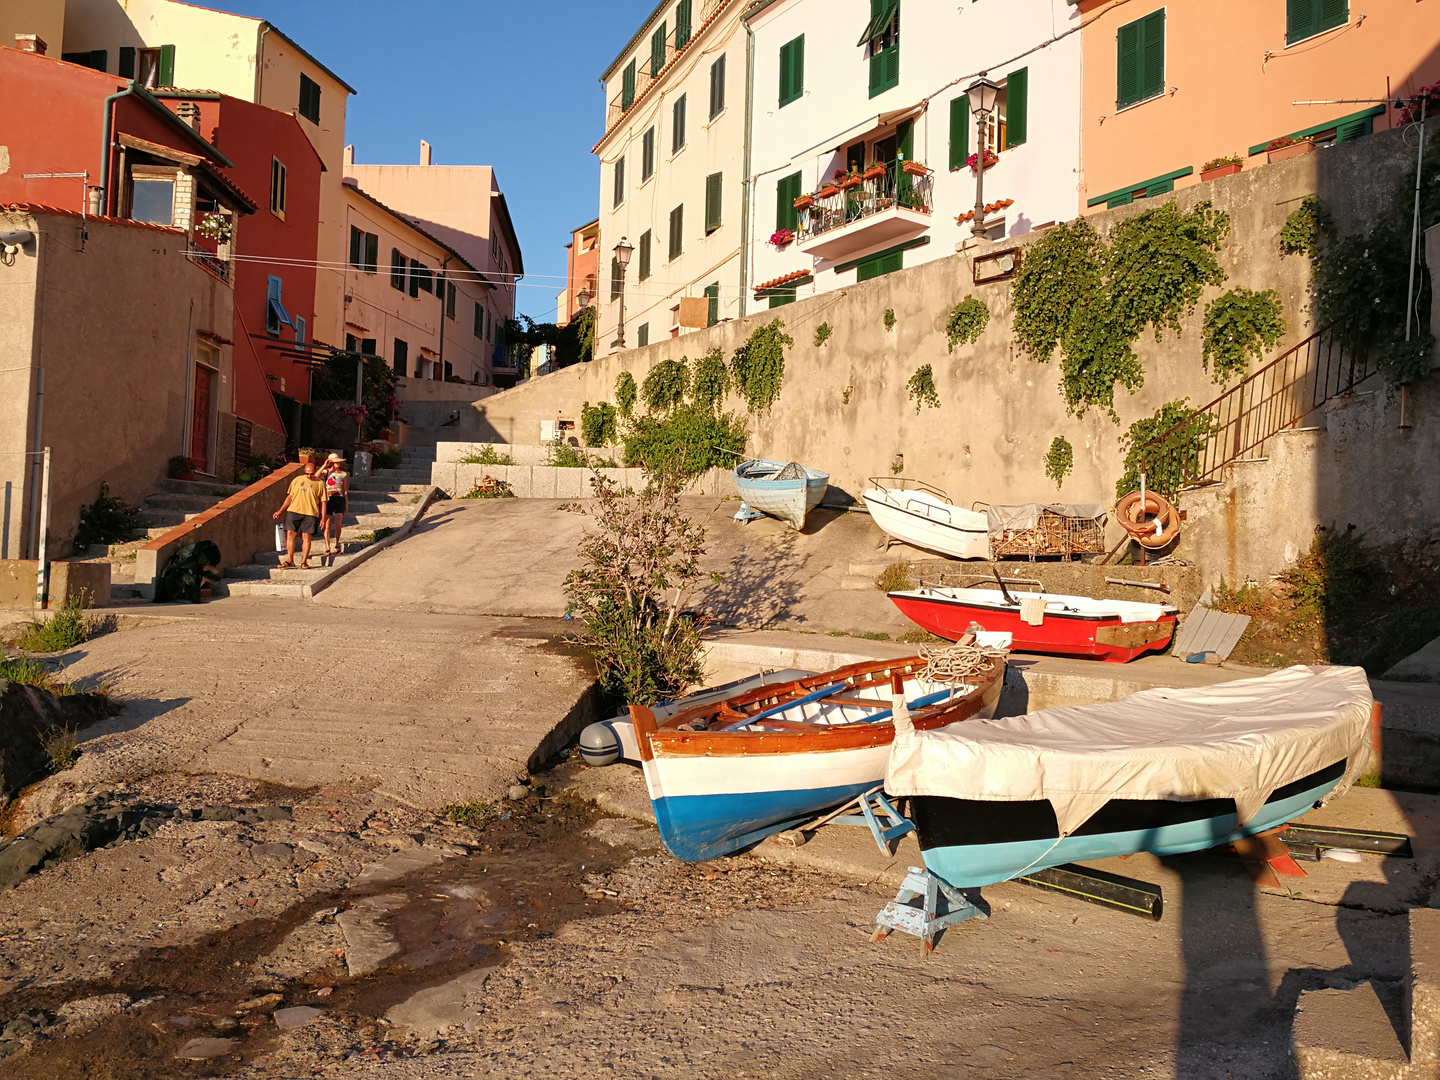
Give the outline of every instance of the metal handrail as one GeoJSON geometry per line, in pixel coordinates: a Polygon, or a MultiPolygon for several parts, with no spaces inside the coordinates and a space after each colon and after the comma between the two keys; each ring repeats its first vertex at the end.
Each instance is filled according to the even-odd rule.
{"type": "Polygon", "coordinates": [[[1037,579],[1009,578],[998,579],[991,574],[961,575],[941,574],[938,579],[920,579],[920,587],[944,588],[949,587],[959,588],[968,587],[964,582],[975,582],[985,585],[998,586],[1000,581],[1007,585],[1033,585],[1042,593],[1046,592],[1044,583],[1037,579]],[[949,585],[949,581],[953,578],[962,584],[949,585]]]}
{"type": "MultiPolygon", "coordinates": [[[[914,175],[903,170],[903,160],[877,163],[885,169],[884,174],[861,180],[858,184],[824,197],[810,196],[812,203],[798,212],[797,240],[804,241],[886,211],[898,208],[928,214],[932,212],[933,171],[927,169],[924,175],[914,175]]],[[[836,186],[847,181],[832,181],[821,187],[836,186]]]]}
{"type": "Polygon", "coordinates": [[[1222,468],[1247,456],[1262,456],[1266,442],[1333,399],[1348,393],[1376,373],[1372,346],[1373,336],[1368,318],[1350,323],[1333,323],[1323,327],[1143,446],[1141,453],[1141,467],[1151,478],[1166,478],[1172,488],[1217,481],[1222,468]]]}
{"type": "Polygon", "coordinates": [[[868,478],[869,483],[878,488],[883,489],[892,487],[901,490],[909,490],[915,488],[927,491],[944,499],[948,502],[952,501],[945,491],[934,486],[918,480],[907,478],[873,476],[868,478]]]}

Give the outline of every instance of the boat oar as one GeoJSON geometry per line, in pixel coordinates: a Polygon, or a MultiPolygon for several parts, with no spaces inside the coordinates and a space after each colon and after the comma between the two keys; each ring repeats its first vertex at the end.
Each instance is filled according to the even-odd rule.
{"type": "Polygon", "coordinates": [[[1105,581],[1109,584],[1159,591],[1166,593],[1170,592],[1169,586],[1162,583],[1140,581],[1106,577],[1105,581]]]}
{"type": "Polygon", "coordinates": [[[777,713],[818,700],[845,687],[847,683],[839,682],[822,688],[800,697],[789,700],[769,709],[723,726],[717,731],[731,731],[754,723],[777,713]]]}
{"type": "Polygon", "coordinates": [[[1003,580],[998,573],[998,568],[992,567],[992,573],[1001,591],[1007,605],[1018,604],[1011,596],[1003,580]]]}

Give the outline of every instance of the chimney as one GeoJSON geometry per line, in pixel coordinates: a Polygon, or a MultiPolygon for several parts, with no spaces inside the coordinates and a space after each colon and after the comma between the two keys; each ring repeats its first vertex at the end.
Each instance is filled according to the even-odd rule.
{"type": "Polygon", "coordinates": [[[347,172],[354,166],[355,147],[353,143],[344,147],[343,153],[342,166],[343,170],[347,172]]]}
{"type": "Polygon", "coordinates": [[[47,51],[47,43],[36,34],[15,34],[16,47],[19,51],[32,53],[43,56],[47,51]]]}
{"type": "Polygon", "coordinates": [[[432,164],[432,149],[431,144],[422,139],[420,143],[420,153],[419,164],[423,166],[428,166],[432,164]]]}
{"type": "Polygon", "coordinates": [[[201,116],[200,108],[196,102],[184,101],[177,105],[177,114],[179,118],[190,126],[199,133],[201,116]]]}

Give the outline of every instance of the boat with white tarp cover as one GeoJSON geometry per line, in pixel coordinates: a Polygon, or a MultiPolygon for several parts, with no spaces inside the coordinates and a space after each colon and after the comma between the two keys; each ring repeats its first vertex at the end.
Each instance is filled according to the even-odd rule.
{"type": "Polygon", "coordinates": [[[1054,708],[1002,719],[980,719],[919,731],[897,707],[885,787],[890,796],[906,796],[928,871],[958,889],[984,886],[1056,865],[1147,851],[1162,856],[1206,849],[1279,826],[1342,794],[1367,767],[1379,712],[1361,668],[1296,666],[1259,677],[1192,689],[1152,688],[1109,703],[1054,708]]]}

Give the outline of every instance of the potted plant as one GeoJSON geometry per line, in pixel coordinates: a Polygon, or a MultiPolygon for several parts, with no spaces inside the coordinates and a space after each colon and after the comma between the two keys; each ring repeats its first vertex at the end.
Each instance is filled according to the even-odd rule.
{"type": "Polygon", "coordinates": [[[778,249],[782,249],[794,240],[795,236],[794,232],[788,229],[779,229],[773,233],[769,239],[770,244],[778,249]]]}
{"type": "Polygon", "coordinates": [[[815,195],[807,193],[801,195],[794,200],[793,206],[798,211],[804,211],[813,206],[815,199],[815,195]]]}
{"type": "Polygon", "coordinates": [[[861,175],[863,180],[879,179],[887,174],[887,166],[881,162],[875,162],[863,171],[861,175]]]}
{"type": "MultiPolygon", "coordinates": [[[[998,163],[999,157],[993,152],[986,150],[984,153],[984,168],[987,169],[998,163]]],[[[979,162],[979,155],[975,153],[971,153],[966,161],[966,165],[973,170],[977,169],[979,162]]]]}
{"type": "Polygon", "coordinates": [[[1266,146],[1267,156],[1267,162],[1273,163],[1308,154],[1314,151],[1314,143],[1312,139],[1292,139],[1288,137],[1283,137],[1273,141],[1266,146]]]}
{"type": "Polygon", "coordinates": [[[862,182],[858,168],[848,171],[836,170],[834,177],[839,190],[849,190],[859,186],[862,182]]]}
{"type": "Polygon", "coordinates": [[[219,213],[209,212],[202,218],[196,228],[197,233],[219,244],[227,243],[233,235],[233,225],[229,218],[219,213]]]}
{"type": "Polygon", "coordinates": [[[1207,181],[1239,173],[1243,165],[1243,158],[1238,155],[1229,155],[1212,159],[1203,165],[1201,173],[1201,181],[1207,181]]]}
{"type": "Polygon", "coordinates": [[[913,160],[904,160],[901,166],[904,172],[913,176],[922,177],[928,174],[928,170],[924,164],[913,160]]]}
{"type": "Polygon", "coordinates": [[[170,478],[185,481],[190,481],[195,479],[197,468],[197,463],[185,455],[177,455],[170,458],[167,473],[170,478]]]}
{"type": "Polygon", "coordinates": [[[297,461],[303,464],[307,462],[313,463],[317,461],[318,456],[317,452],[313,448],[303,447],[297,450],[297,461]]]}
{"type": "Polygon", "coordinates": [[[826,182],[820,189],[815,192],[815,199],[826,199],[838,194],[840,190],[838,184],[831,182],[826,182]]]}

